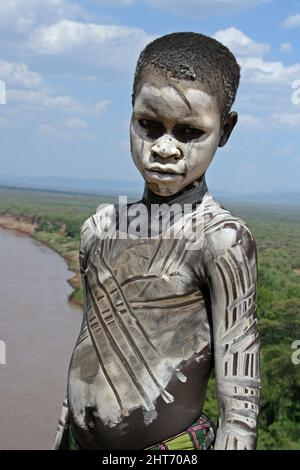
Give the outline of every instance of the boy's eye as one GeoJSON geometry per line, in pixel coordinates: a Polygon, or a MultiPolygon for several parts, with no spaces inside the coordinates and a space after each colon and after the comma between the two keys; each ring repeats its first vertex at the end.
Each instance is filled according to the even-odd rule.
{"type": "Polygon", "coordinates": [[[145,129],[157,129],[159,127],[159,123],[155,121],[144,119],[140,119],[139,122],[140,126],[144,128],[145,129]]]}
{"type": "Polygon", "coordinates": [[[161,136],[164,132],[165,130],[163,126],[160,122],[155,121],[146,119],[140,119],[138,122],[141,127],[146,130],[147,134],[150,138],[157,138],[161,136]]]}
{"type": "Polygon", "coordinates": [[[187,142],[191,140],[198,139],[203,135],[205,134],[205,131],[198,129],[189,127],[185,127],[179,126],[181,127],[176,127],[174,130],[174,136],[179,140],[183,142],[187,142]]]}

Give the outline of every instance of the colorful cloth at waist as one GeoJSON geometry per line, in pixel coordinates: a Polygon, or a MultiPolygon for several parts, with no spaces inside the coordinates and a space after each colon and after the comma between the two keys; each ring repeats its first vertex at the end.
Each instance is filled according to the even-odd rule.
{"type": "MultiPolygon", "coordinates": [[[[180,433],[175,436],[147,448],[144,450],[212,450],[215,438],[215,427],[211,420],[203,413],[202,413],[195,423],[188,427],[184,432],[180,433]]],[[[84,450],[79,444],[70,425],[69,430],[69,450],[84,450]]]]}

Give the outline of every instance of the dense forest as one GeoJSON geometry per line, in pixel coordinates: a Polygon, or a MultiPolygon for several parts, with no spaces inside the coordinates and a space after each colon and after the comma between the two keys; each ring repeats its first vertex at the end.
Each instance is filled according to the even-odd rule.
{"type": "MultiPolygon", "coordinates": [[[[268,205],[261,207],[222,201],[225,207],[231,210],[233,214],[246,220],[256,239],[259,264],[258,311],[261,339],[261,357],[262,391],[258,449],[300,449],[300,365],[292,364],[292,343],[296,340],[300,340],[300,206],[289,207],[268,205]]],[[[8,215],[14,215],[17,220],[24,218],[34,225],[33,237],[52,247],[68,260],[71,268],[78,271],[77,257],[80,228],[84,220],[93,213],[99,204],[105,202],[112,202],[113,198],[86,195],[0,188],[0,225],[5,226],[5,220],[8,215]]],[[[205,411],[217,421],[217,411],[214,379],[212,378],[209,385],[205,411]]],[[[73,299],[80,303],[82,299],[82,291],[78,285],[73,294],[73,299]]]]}

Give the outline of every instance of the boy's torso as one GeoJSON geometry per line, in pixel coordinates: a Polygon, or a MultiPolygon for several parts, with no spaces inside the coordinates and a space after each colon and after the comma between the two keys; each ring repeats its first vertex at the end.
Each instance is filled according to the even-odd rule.
{"type": "MultiPolygon", "coordinates": [[[[195,421],[200,414],[204,403],[208,379],[212,368],[212,331],[208,288],[203,271],[203,248],[185,250],[186,239],[130,239],[120,240],[107,237],[102,239],[95,237],[89,251],[84,279],[86,292],[85,319],[72,357],[69,374],[68,397],[71,419],[77,437],[82,447],[104,449],[145,448],[182,431],[195,421]]],[[[205,231],[210,231],[232,216],[215,202],[210,195],[206,194],[201,204],[205,231]]]]}

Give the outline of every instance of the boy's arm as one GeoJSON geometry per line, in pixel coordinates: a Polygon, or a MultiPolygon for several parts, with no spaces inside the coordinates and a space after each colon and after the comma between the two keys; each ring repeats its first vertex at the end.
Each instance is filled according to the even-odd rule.
{"type": "Polygon", "coordinates": [[[67,450],[68,446],[68,427],[69,413],[67,399],[66,397],[63,403],[59,420],[56,432],[54,441],[53,450],[67,450]]]}
{"type": "MultiPolygon", "coordinates": [[[[63,403],[54,441],[53,450],[66,450],[68,447],[68,437],[69,415],[68,401],[66,397],[63,403]]],[[[80,271],[83,278],[85,271],[86,267],[87,247],[94,233],[91,227],[91,222],[88,218],[83,225],[81,229],[80,242],[79,257],[80,271]]],[[[82,282],[83,287],[84,303],[86,292],[85,294],[84,282],[82,282]]]]}
{"type": "Polygon", "coordinates": [[[207,245],[205,263],[211,298],[211,304],[213,327],[215,368],[219,413],[219,421],[215,445],[215,449],[254,449],[256,445],[260,390],[259,349],[259,339],[256,315],[256,293],[257,271],[255,242],[249,230],[239,222],[229,222],[207,236],[207,245]]]}

